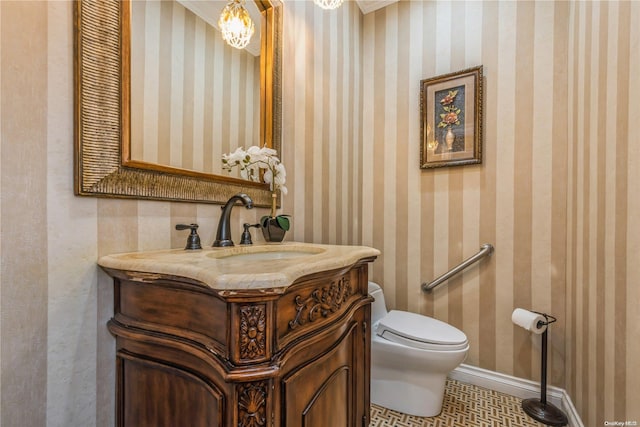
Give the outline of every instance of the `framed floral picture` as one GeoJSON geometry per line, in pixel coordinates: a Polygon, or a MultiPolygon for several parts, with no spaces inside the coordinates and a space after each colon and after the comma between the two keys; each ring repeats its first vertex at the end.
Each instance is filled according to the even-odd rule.
{"type": "Polygon", "coordinates": [[[477,164],[482,162],[482,143],[483,139],[482,128],[483,82],[482,65],[461,71],[422,80],[420,84],[420,108],[421,126],[420,167],[426,169],[439,167],[477,164]]]}

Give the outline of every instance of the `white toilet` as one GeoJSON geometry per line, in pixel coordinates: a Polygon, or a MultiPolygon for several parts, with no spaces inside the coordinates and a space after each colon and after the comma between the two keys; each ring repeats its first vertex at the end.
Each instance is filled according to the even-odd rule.
{"type": "Polygon", "coordinates": [[[411,415],[427,417],[437,415],[441,412],[446,378],[449,373],[465,360],[469,347],[466,335],[461,331],[445,322],[415,313],[394,310],[387,312],[382,289],[375,283],[369,281],[368,292],[375,300],[372,304],[371,396],[371,402],[380,406],[411,415]]]}

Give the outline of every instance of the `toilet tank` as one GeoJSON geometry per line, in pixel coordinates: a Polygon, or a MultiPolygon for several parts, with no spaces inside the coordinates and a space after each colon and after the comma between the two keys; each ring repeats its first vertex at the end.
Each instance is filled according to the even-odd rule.
{"type": "Polygon", "coordinates": [[[383,291],[379,285],[373,282],[368,282],[368,293],[375,299],[371,307],[372,325],[376,325],[379,320],[386,316],[387,312],[383,291]]]}

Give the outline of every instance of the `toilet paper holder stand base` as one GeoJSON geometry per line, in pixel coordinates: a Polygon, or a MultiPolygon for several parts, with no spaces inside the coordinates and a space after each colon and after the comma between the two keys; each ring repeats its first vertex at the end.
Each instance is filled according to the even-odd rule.
{"type": "Polygon", "coordinates": [[[542,334],[541,365],[541,395],[540,399],[535,398],[525,399],[522,402],[522,407],[525,413],[534,419],[548,426],[565,426],[569,423],[567,417],[562,410],[547,401],[546,396],[547,360],[547,345],[548,325],[558,320],[553,316],[543,313],[531,311],[541,315],[545,318],[545,322],[539,321],[537,327],[547,326],[542,334]]]}

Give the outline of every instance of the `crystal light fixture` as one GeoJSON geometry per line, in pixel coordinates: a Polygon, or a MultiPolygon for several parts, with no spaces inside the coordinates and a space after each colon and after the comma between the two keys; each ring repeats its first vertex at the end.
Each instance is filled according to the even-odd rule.
{"type": "Polygon", "coordinates": [[[218,23],[223,39],[231,46],[240,49],[245,48],[249,43],[255,29],[254,24],[244,6],[246,0],[231,0],[222,11],[218,23]]]}
{"type": "Polygon", "coordinates": [[[344,0],[314,0],[314,3],[320,7],[324,9],[336,9],[342,5],[343,1],[344,0]]]}

